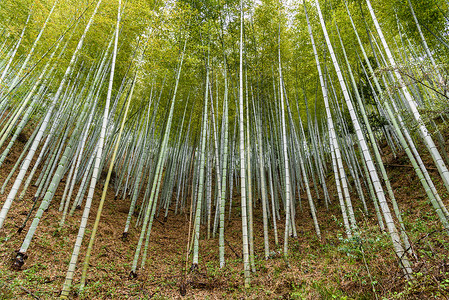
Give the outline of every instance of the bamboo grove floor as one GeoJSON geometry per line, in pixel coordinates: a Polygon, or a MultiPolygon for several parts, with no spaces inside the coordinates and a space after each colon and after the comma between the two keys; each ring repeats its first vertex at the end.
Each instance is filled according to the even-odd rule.
{"type": "MultiPolygon", "coordinates": [[[[361,230],[361,240],[345,239],[332,172],[327,175],[329,192],[333,203],[328,211],[319,199],[317,207],[323,240],[319,241],[315,234],[305,194],[301,192],[302,204],[296,216],[298,239],[290,239],[290,254],[289,267],[284,261],[280,248],[275,248],[272,228],[270,228],[271,258],[265,262],[263,258],[263,232],[260,201],[256,200],[254,221],[256,264],[257,272],[252,274],[252,284],[248,290],[243,287],[243,266],[241,258],[241,238],[240,199],[237,190],[233,197],[233,211],[231,219],[226,221],[226,267],[220,270],[218,259],[218,239],[207,239],[204,226],[200,240],[200,258],[199,271],[185,272],[185,260],[189,226],[188,211],[178,215],[170,211],[168,218],[157,217],[153,225],[146,268],[139,268],[137,278],[130,278],[129,274],[139,231],[133,225],[127,240],[121,239],[129,207],[129,200],[114,199],[114,191],[109,190],[89,268],[87,287],[84,293],[79,296],[76,292],[81,273],[80,269],[96,212],[102,185],[98,184],[89,220],[89,226],[83,244],[74,283],[72,298],[77,299],[346,299],[374,299],[376,294],[379,298],[400,299],[449,298],[449,237],[443,232],[420,184],[403,153],[396,158],[383,147],[390,178],[417,258],[413,260],[417,281],[408,283],[404,280],[393,253],[389,238],[379,231],[373,208],[370,204],[371,215],[365,216],[354,189],[352,196],[358,223],[361,230]],[[182,298],[180,290],[183,286],[187,294],[182,298]]],[[[0,299],[50,299],[58,297],[64,280],[83,210],[77,210],[74,216],[68,218],[62,231],[57,230],[61,214],[57,211],[63,190],[59,188],[47,212],[43,216],[31,245],[26,262],[21,271],[11,270],[11,262],[27,231],[30,220],[22,233],[16,233],[32,205],[32,198],[36,187],[31,187],[23,201],[14,201],[4,226],[0,231],[0,299]]],[[[27,139],[24,133],[0,170],[0,178],[4,181],[27,139]]],[[[435,169],[428,169],[446,205],[449,199],[435,169]]],[[[283,240],[283,219],[278,224],[280,244],[283,240]]],[[[3,203],[12,184],[11,182],[0,199],[3,203]]],[[[426,165],[431,166],[429,156],[423,155],[426,165]]]]}

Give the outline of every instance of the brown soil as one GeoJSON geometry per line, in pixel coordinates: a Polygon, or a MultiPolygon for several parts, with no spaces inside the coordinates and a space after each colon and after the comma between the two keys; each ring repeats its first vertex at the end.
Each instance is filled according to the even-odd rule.
{"type": "MultiPolygon", "coordinates": [[[[298,208],[296,219],[298,238],[291,238],[289,266],[283,259],[281,248],[274,245],[273,231],[270,227],[270,248],[274,256],[265,262],[263,258],[263,234],[261,206],[257,201],[254,213],[255,257],[257,272],[252,274],[251,288],[243,288],[240,204],[238,194],[234,194],[232,219],[226,223],[226,267],[220,270],[218,260],[218,239],[207,239],[203,227],[200,243],[200,262],[198,271],[185,270],[185,260],[189,226],[188,212],[176,215],[171,211],[167,220],[160,216],[154,220],[146,265],[138,270],[136,279],[130,277],[131,266],[140,230],[134,227],[135,216],[127,240],[121,239],[129,207],[129,200],[114,199],[114,192],[109,190],[89,267],[87,287],[83,295],[76,294],[81,274],[81,268],[101,193],[100,184],[97,189],[75,276],[72,297],[76,299],[220,299],[332,299],[344,297],[362,299],[374,299],[373,283],[378,297],[412,299],[447,297],[449,287],[448,236],[441,231],[441,227],[412,169],[406,166],[408,162],[404,155],[395,158],[388,153],[389,175],[417,258],[412,260],[418,279],[417,283],[406,283],[399,268],[387,235],[379,232],[373,206],[369,203],[371,213],[368,217],[362,213],[362,207],[354,188],[352,192],[353,203],[361,232],[362,252],[356,240],[345,240],[332,173],[328,173],[328,189],[333,202],[328,211],[322,203],[317,207],[320,227],[323,238],[320,242],[315,233],[305,194],[301,192],[302,209],[298,208]]],[[[31,187],[23,201],[15,201],[0,232],[0,299],[49,299],[58,297],[62,287],[81,218],[82,210],[77,210],[74,216],[68,218],[62,231],[56,230],[62,213],[57,211],[63,190],[58,190],[48,210],[43,216],[28,252],[28,256],[21,271],[11,270],[12,260],[20,246],[31,222],[30,220],[22,233],[16,233],[32,204],[35,187],[31,187]]],[[[23,137],[18,142],[0,170],[1,184],[8,174],[26,141],[23,137]]],[[[431,169],[431,174],[445,203],[449,206],[449,198],[435,170],[431,169]]],[[[283,219],[278,221],[279,243],[283,243],[283,219]]],[[[0,195],[0,203],[4,202],[11,186],[10,182],[4,195],[0,195]]],[[[426,163],[431,166],[429,157],[424,156],[426,163]]]]}

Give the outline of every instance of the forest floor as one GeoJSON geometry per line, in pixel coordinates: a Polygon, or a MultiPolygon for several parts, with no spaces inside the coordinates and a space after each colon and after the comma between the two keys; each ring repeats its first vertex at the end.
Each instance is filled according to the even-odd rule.
{"type": "MultiPolygon", "coordinates": [[[[89,267],[87,287],[81,295],[77,293],[84,256],[101,193],[101,183],[97,188],[75,276],[72,298],[77,299],[422,299],[449,299],[449,238],[442,228],[405,154],[400,153],[396,158],[384,148],[390,178],[416,257],[411,257],[416,280],[407,282],[398,266],[388,235],[380,232],[372,203],[368,203],[371,215],[365,215],[354,188],[352,198],[361,237],[346,240],[332,173],[327,178],[332,204],[328,211],[321,200],[316,207],[322,235],[321,242],[316,236],[305,193],[301,192],[302,210],[298,207],[296,218],[298,238],[290,238],[289,266],[283,258],[281,248],[274,245],[273,231],[270,227],[270,248],[272,255],[268,261],[263,259],[263,227],[260,201],[256,201],[254,223],[255,267],[250,288],[244,288],[241,237],[240,200],[237,191],[234,195],[231,219],[226,221],[226,266],[220,270],[218,258],[218,238],[208,240],[203,226],[200,241],[200,258],[198,270],[191,272],[185,261],[189,227],[188,208],[185,213],[176,215],[171,210],[166,221],[159,215],[153,224],[146,266],[138,269],[136,279],[129,276],[139,232],[133,225],[126,240],[121,239],[129,207],[129,200],[114,199],[114,190],[108,193],[89,267]],[[181,297],[180,288],[186,287],[186,295],[181,297]]],[[[21,271],[12,270],[11,265],[31,222],[30,220],[21,234],[16,232],[31,207],[35,187],[31,187],[24,200],[14,202],[0,233],[0,299],[57,299],[62,287],[83,211],[77,209],[73,217],[68,218],[63,229],[58,231],[58,225],[61,215],[57,208],[63,191],[58,190],[48,210],[43,216],[28,252],[28,256],[21,271]]],[[[449,197],[428,155],[422,151],[424,160],[445,204],[449,206],[449,197]]],[[[25,134],[0,170],[1,184],[6,178],[26,141],[25,134]]],[[[279,244],[283,243],[283,220],[278,222],[279,244]]],[[[11,186],[10,182],[5,193],[0,196],[0,205],[4,202],[11,186]]]]}

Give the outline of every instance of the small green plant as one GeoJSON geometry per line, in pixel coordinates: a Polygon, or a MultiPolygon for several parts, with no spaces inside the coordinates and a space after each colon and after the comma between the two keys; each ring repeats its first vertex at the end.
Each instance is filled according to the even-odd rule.
{"type": "Polygon", "coordinates": [[[343,238],[340,233],[338,237],[341,243],[338,247],[338,251],[339,251],[346,254],[347,256],[352,258],[358,260],[362,258],[362,245],[363,239],[359,236],[354,236],[350,238],[343,238]]]}

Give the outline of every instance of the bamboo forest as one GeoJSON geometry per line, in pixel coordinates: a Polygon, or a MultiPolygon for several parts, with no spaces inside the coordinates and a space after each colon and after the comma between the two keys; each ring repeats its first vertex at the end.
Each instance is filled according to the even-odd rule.
{"type": "Polygon", "coordinates": [[[449,299],[449,0],[0,0],[0,299],[449,299]]]}

